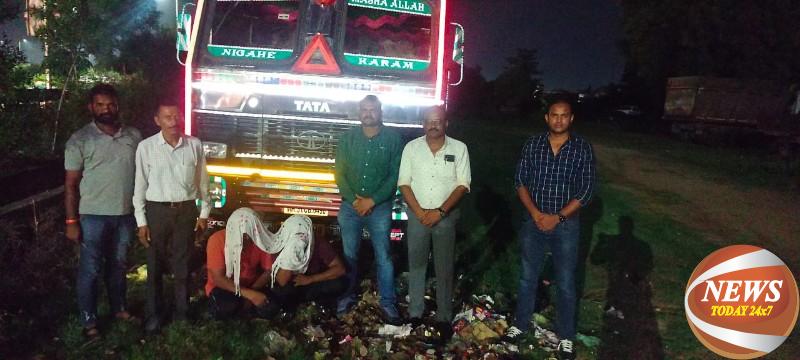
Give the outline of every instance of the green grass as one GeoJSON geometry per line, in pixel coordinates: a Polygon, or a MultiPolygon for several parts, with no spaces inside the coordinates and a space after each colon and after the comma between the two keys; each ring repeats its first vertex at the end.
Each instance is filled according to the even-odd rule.
{"type": "MultiPolygon", "coordinates": [[[[584,268],[581,272],[578,331],[626,349],[636,349],[640,338],[629,334],[605,314],[605,308],[620,295],[616,291],[624,288],[637,295],[635,312],[626,314],[637,329],[655,329],[656,336],[649,350],[661,352],[666,359],[705,359],[715,357],[697,341],[687,325],[682,304],[686,282],[697,263],[720,245],[707,241],[703,234],[680,223],[676,214],[656,213],[649,202],[665,205],[684,204],[686,200],[679,194],[642,188],[633,189],[616,177],[600,158],[599,185],[594,202],[581,213],[583,230],[581,252],[584,268]],[[613,252],[602,252],[601,242],[620,237],[620,219],[632,221],[632,260],[642,259],[638,271],[645,280],[636,286],[619,284],[613,252]]],[[[513,182],[514,169],[522,146],[529,136],[544,129],[541,121],[452,121],[450,132],[469,146],[473,173],[472,192],[462,202],[457,270],[463,275],[458,291],[462,299],[477,294],[491,294],[500,312],[510,312],[515,302],[520,264],[516,228],[524,212],[517,200],[513,182]]],[[[94,358],[150,359],[155,358],[198,359],[259,359],[272,352],[269,331],[287,326],[263,321],[211,321],[206,317],[204,299],[196,299],[192,306],[198,321],[169,324],[159,336],[145,336],[140,327],[117,323],[105,325],[103,340],[86,345],[80,333],[73,300],[60,299],[65,316],[51,320],[57,329],[56,339],[39,339],[37,352],[49,357],[75,359],[94,358]]],[[[786,188],[790,180],[780,174],[780,163],[772,160],[764,161],[761,154],[744,154],[683,143],[660,137],[612,132],[599,126],[582,126],[578,130],[594,144],[636,151],[665,161],[679,163],[691,169],[693,174],[745,188],[755,186],[786,188]]],[[[140,270],[129,275],[129,300],[134,313],[142,314],[144,294],[144,277],[140,270]]],[[[766,357],[773,359],[790,359],[800,352],[800,342],[796,333],[778,350],[766,357]]],[[[580,359],[604,358],[633,358],[637,356],[617,356],[602,344],[597,348],[591,349],[579,344],[580,359]]],[[[280,351],[276,358],[312,359],[315,348],[303,345],[280,351]]],[[[545,359],[546,353],[524,347],[523,358],[545,359]]],[[[737,241],[759,244],[753,234],[741,234],[737,241]]],[[[134,263],[143,263],[142,250],[137,248],[132,257],[134,263]]],[[[553,306],[544,310],[544,316],[553,319],[553,306]]],[[[107,314],[108,308],[101,304],[101,314],[107,314]]],[[[295,331],[290,335],[300,337],[299,331],[295,331]]]]}
{"type": "MultiPolygon", "coordinates": [[[[642,208],[643,200],[623,184],[619,184],[614,174],[606,173],[600,158],[599,174],[600,184],[594,201],[581,217],[592,217],[588,224],[582,218],[583,232],[592,232],[584,242],[585,251],[592,252],[601,236],[620,234],[618,220],[624,216],[630,218],[634,225],[633,235],[652,253],[652,269],[648,274],[652,296],[650,300],[664,356],[668,358],[697,359],[713,357],[695,338],[688,326],[682,306],[686,283],[696,265],[719,246],[706,240],[702,234],[676,221],[673,214],[654,213],[642,208]]],[[[513,227],[524,212],[518,203],[513,187],[514,166],[525,139],[544,128],[538,121],[511,121],[501,123],[462,122],[451,126],[453,136],[464,140],[470,149],[473,171],[473,193],[465,200],[462,224],[467,235],[459,248],[490,248],[485,235],[491,222],[480,215],[483,204],[477,204],[481,189],[490,189],[510,207],[513,227]]],[[[730,150],[711,148],[648,135],[617,133],[595,125],[580,126],[577,130],[595,144],[633,150],[690,167],[703,178],[735,184],[741,187],[765,186],[787,189],[790,179],[782,173],[779,161],[763,158],[763,154],[743,154],[730,150]]],[[[507,246],[496,252],[487,251],[475,262],[491,264],[480,275],[481,281],[477,289],[504,298],[513,298],[516,291],[519,267],[518,245],[515,234],[512,239],[490,239],[490,241],[508,241],[507,246]]],[[[582,300],[580,304],[578,332],[603,337],[604,311],[608,291],[619,285],[611,283],[606,266],[593,264],[587,257],[582,300]]],[[[667,205],[686,203],[680,194],[650,190],[647,199],[667,205]]],[[[796,339],[791,339],[767,358],[786,359],[800,351],[796,339]]],[[[597,355],[597,350],[580,347],[581,358],[593,358],[597,355]]],[[[758,245],[758,240],[743,233],[739,241],[758,245]]],[[[530,358],[542,358],[543,352],[530,354],[530,358]]]]}
{"type": "Polygon", "coordinates": [[[727,182],[745,188],[754,186],[776,188],[785,190],[798,185],[797,181],[800,176],[800,159],[790,159],[788,164],[775,153],[776,149],[772,145],[759,147],[751,146],[743,148],[737,148],[702,145],[679,141],[664,135],[647,135],[614,131],[598,123],[579,124],[575,127],[583,134],[606,146],[639,151],[670,161],[693,167],[697,172],[693,175],[701,175],[704,179],[727,182]]]}

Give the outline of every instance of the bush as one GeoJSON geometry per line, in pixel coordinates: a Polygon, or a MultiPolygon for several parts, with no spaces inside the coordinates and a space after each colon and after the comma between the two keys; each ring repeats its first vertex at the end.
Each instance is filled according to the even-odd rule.
{"type": "Polygon", "coordinates": [[[28,211],[25,215],[15,214],[18,218],[5,218],[0,220],[0,289],[5,289],[0,297],[0,350],[13,352],[31,348],[32,342],[46,339],[41,334],[53,330],[52,325],[65,314],[64,308],[72,304],[72,296],[66,296],[72,287],[76,257],[73,245],[62,236],[60,221],[64,216],[62,207],[54,206],[38,216],[38,224],[32,220],[28,211]]]}

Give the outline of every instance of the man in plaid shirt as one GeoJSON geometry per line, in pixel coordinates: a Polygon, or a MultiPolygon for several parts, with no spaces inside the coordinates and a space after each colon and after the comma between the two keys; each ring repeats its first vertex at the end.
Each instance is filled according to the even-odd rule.
{"type": "Polygon", "coordinates": [[[551,104],[545,117],[549,130],[530,138],[524,147],[516,170],[515,183],[519,199],[527,210],[529,216],[525,216],[520,231],[522,269],[515,321],[506,334],[508,340],[519,339],[522,334],[528,330],[531,317],[534,310],[538,283],[547,248],[552,252],[557,285],[557,333],[560,339],[558,349],[562,358],[574,359],[573,343],[575,336],[575,316],[577,305],[575,279],[575,272],[578,259],[579,227],[579,210],[588,204],[593,194],[595,179],[595,162],[591,146],[585,139],[569,132],[574,117],[570,104],[564,100],[558,100],[551,104]]]}

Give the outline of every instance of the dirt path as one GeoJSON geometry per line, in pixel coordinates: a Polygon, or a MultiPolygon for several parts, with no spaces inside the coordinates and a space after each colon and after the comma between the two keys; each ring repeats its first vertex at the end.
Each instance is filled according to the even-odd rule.
{"type": "Polygon", "coordinates": [[[774,252],[796,269],[800,261],[800,245],[798,238],[800,231],[800,194],[784,191],[753,187],[743,187],[731,182],[708,180],[703,169],[633,150],[594,145],[603,176],[613,179],[615,183],[622,185],[646,201],[638,206],[665,215],[701,232],[711,241],[724,245],[745,242],[762,246],[774,252]],[[757,238],[759,243],[751,243],[757,238]]]}

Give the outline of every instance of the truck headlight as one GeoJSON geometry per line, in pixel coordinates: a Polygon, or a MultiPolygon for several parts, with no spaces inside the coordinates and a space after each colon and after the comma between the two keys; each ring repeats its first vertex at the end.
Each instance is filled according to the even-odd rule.
{"type": "Polygon", "coordinates": [[[203,148],[206,158],[223,159],[227,157],[227,145],[222,143],[212,142],[202,142],[203,148]]]}

